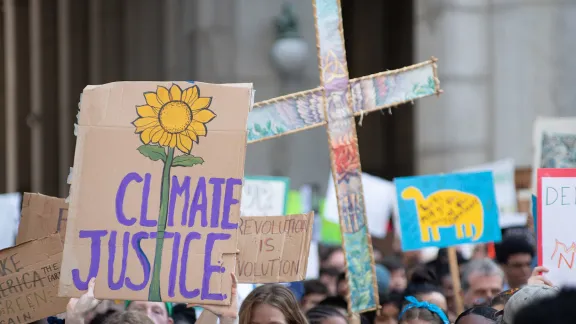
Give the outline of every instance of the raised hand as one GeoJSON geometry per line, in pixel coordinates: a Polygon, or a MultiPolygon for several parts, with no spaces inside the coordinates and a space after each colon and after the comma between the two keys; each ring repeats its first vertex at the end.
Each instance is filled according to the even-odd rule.
{"type": "Polygon", "coordinates": [[[547,279],[543,276],[544,273],[548,273],[549,271],[550,270],[543,266],[537,266],[539,267],[535,267],[532,273],[530,278],[528,280],[528,284],[531,285],[546,285],[551,287],[553,286],[552,282],[547,279]]]}
{"type": "Polygon", "coordinates": [[[71,323],[71,322],[75,323],[80,324],[84,323],[84,316],[87,312],[91,311],[98,306],[101,301],[95,298],[94,295],[95,278],[92,278],[89,283],[88,290],[79,298],[71,298],[67,306],[66,322],[71,323]]]}

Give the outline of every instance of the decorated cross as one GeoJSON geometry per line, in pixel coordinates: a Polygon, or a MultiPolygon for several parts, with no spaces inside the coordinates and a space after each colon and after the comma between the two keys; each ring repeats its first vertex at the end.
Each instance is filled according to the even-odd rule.
{"type": "Polygon", "coordinates": [[[343,248],[346,256],[347,280],[349,285],[348,308],[349,313],[358,313],[376,309],[379,305],[377,285],[371,241],[367,225],[361,177],[361,171],[354,117],[385,108],[391,107],[441,92],[436,74],[435,59],[397,70],[384,72],[350,80],[348,75],[344,44],[340,0],[314,0],[314,7],[321,86],[314,89],[292,94],[258,103],[248,117],[248,142],[253,143],[321,126],[326,126],[330,150],[331,165],[337,195],[343,248]]]}

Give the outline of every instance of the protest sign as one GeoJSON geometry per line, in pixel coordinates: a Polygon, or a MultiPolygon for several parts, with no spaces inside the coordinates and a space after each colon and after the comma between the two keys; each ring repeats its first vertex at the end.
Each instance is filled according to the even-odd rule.
{"type": "Polygon", "coordinates": [[[534,125],[533,138],[534,153],[532,171],[532,193],[536,193],[537,178],[537,168],[576,168],[576,160],[573,158],[576,154],[576,117],[538,117],[535,121],[534,125]]]}
{"type": "Polygon", "coordinates": [[[0,251],[0,310],[0,323],[29,323],[50,316],[65,312],[68,299],[57,297],[63,247],[59,234],[53,234],[46,237],[31,241],[0,251]]]}
{"type": "Polygon", "coordinates": [[[283,177],[266,177],[262,176],[256,177],[250,177],[248,176],[244,178],[244,182],[242,190],[241,211],[241,216],[257,216],[280,215],[285,215],[290,182],[289,178],[283,177]]]}
{"type": "Polygon", "coordinates": [[[22,202],[22,210],[16,243],[19,244],[27,241],[44,237],[54,233],[60,233],[63,242],[65,236],[68,212],[68,205],[64,199],[42,195],[35,193],[25,193],[22,202]]]}
{"type": "Polygon", "coordinates": [[[237,261],[236,275],[240,283],[283,283],[304,280],[306,276],[314,213],[307,214],[263,217],[248,217],[244,216],[240,218],[238,246],[240,251],[237,261]]]}
{"type": "Polygon", "coordinates": [[[251,85],[218,85],[195,82],[118,82],[104,85],[87,87],[82,94],[77,131],[76,150],[71,178],[70,201],[60,288],[60,296],[77,297],[86,289],[90,278],[96,277],[95,297],[99,299],[115,299],[184,302],[199,304],[230,304],[231,274],[236,264],[238,223],[240,216],[240,204],[246,145],[246,120],[251,107],[253,90],[251,85]]]}
{"type": "Polygon", "coordinates": [[[576,212],[576,169],[537,169],[537,218],[538,264],[546,267],[550,270],[546,277],[558,286],[576,284],[576,277],[573,269],[576,251],[576,240],[574,236],[574,230],[576,223],[574,216],[576,212]]]}
{"type": "Polygon", "coordinates": [[[397,193],[402,247],[404,251],[416,250],[427,247],[448,247],[464,243],[480,243],[500,241],[501,237],[500,227],[498,223],[498,210],[493,181],[492,172],[476,172],[474,173],[458,173],[442,175],[433,175],[397,178],[394,181],[397,193]]]}
{"type": "Polygon", "coordinates": [[[6,194],[0,194],[0,249],[8,248],[14,245],[16,234],[18,230],[20,210],[21,198],[20,193],[10,193],[6,194]]]}

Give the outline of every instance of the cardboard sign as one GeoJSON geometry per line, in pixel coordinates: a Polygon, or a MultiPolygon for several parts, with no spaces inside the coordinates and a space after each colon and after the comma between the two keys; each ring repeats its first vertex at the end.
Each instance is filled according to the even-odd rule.
{"type": "Polygon", "coordinates": [[[77,297],[86,289],[90,278],[96,277],[95,297],[99,299],[166,301],[202,304],[230,304],[231,275],[236,263],[238,226],[240,215],[240,204],[246,145],[246,120],[251,107],[253,90],[251,85],[220,85],[184,82],[119,82],[87,87],[82,94],[77,131],[76,151],[71,179],[70,204],[60,287],[60,296],[77,297]]]}
{"type": "Polygon", "coordinates": [[[286,215],[286,206],[290,184],[289,178],[283,177],[250,177],[246,176],[244,180],[242,191],[241,212],[241,216],[257,216],[282,215],[286,215]]]}
{"type": "Polygon", "coordinates": [[[54,233],[60,233],[63,242],[65,237],[68,213],[68,205],[64,199],[47,196],[35,193],[25,193],[22,202],[22,210],[16,243],[20,244],[27,241],[44,237],[54,233]]]}
{"type": "Polygon", "coordinates": [[[461,173],[398,178],[394,180],[398,197],[398,205],[400,224],[402,249],[405,251],[416,250],[426,247],[447,247],[465,243],[480,243],[501,241],[501,231],[498,222],[498,208],[494,188],[492,172],[478,172],[476,173],[461,173]]]}
{"type": "Polygon", "coordinates": [[[551,271],[545,276],[557,286],[576,284],[575,256],[576,252],[576,239],[574,235],[576,208],[576,169],[538,169],[537,174],[537,209],[537,219],[538,263],[546,267],[551,271]]]}
{"type": "Polygon", "coordinates": [[[538,117],[534,124],[533,138],[534,154],[532,172],[532,192],[535,193],[537,183],[536,174],[537,168],[576,168],[576,160],[573,158],[576,154],[576,117],[538,117]]]}
{"type": "Polygon", "coordinates": [[[240,283],[283,283],[304,280],[306,276],[314,213],[307,214],[263,217],[240,217],[238,248],[241,251],[237,259],[236,275],[240,283]]]}
{"type": "Polygon", "coordinates": [[[53,234],[46,237],[21,244],[11,248],[0,251],[0,310],[0,323],[28,323],[61,313],[65,312],[68,299],[57,297],[63,246],[59,234],[53,234]]]}
{"type": "Polygon", "coordinates": [[[0,194],[0,249],[7,248],[13,246],[18,229],[20,210],[21,197],[20,193],[9,193],[7,194],[0,194]]]}

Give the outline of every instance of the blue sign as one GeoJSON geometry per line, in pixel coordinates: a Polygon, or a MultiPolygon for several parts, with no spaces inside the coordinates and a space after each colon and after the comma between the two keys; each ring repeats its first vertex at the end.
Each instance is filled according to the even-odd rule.
{"type": "Polygon", "coordinates": [[[396,178],[394,181],[398,198],[402,247],[403,251],[416,250],[426,247],[447,247],[465,243],[474,243],[497,242],[501,241],[501,232],[498,220],[498,207],[494,187],[493,176],[491,172],[476,172],[439,175],[420,176],[396,178]]]}

